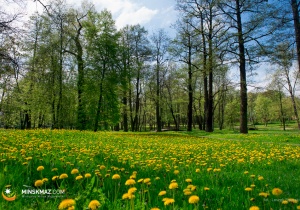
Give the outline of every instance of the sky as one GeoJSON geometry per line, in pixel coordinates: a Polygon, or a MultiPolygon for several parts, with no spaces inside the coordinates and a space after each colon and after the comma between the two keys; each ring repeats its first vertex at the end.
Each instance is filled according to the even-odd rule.
{"type": "MultiPolygon", "coordinates": [[[[101,10],[105,9],[110,10],[116,23],[117,30],[127,25],[132,25],[139,24],[143,26],[147,29],[150,34],[162,28],[168,32],[173,34],[173,30],[170,28],[171,24],[175,23],[177,19],[177,13],[175,9],[176,0],[88,0],[95,5],[96,10],[100,12],[101,10]]],[[[41,8],[39,3],[34,3],[34,0],[27,0],[27,13],[30,14],[34,12],[37,8],[41,8]]],[[[81,5],[81,0],[66,0],[68,4],[69,4],[78,9],[81,5]]],[[[45,4],[47,4],[48,0],[40,0],[45,4]]]]}

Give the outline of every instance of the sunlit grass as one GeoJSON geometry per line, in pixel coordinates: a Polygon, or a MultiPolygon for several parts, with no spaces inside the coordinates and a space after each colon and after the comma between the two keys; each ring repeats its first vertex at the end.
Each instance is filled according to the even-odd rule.
{"type": "MultiPolygon", "coordinates": [[[[137,209],[150,209],[155,207],[159,209],[248,209],[252,206],[257,206],[261,209],[295,209],[300,208],[297,202],[300,198],[300,147],[280,140],[282,134],[271,136],[271,134],[259,134],[239,135],[229,134],[217,136],[202,137],[198,131],[192,135],[185,133],[142,133],[102,132],[98,133],[60,130],[11,131],[7,130],[0,130],[0,150],[1,156],[0,185],[1,189],[6,189],[8,184],[16,191],[17,197],[15,201],[7,201],[0,198],[0,209],[73,209],[137,209]],[[66,192],[57,196],[40,197],[33,195],[26,197],[21,192],[25,189],[41,189],[64,190],[66,192]],[[274,193],[275,188],[281,189],[282,193],[274,193]],[[234,136],[233,141],[225,138],[231,139],[229,135],[234,136]]],[[[300,137],[298,133],[290,133],[292,139],[300,137]]]]}

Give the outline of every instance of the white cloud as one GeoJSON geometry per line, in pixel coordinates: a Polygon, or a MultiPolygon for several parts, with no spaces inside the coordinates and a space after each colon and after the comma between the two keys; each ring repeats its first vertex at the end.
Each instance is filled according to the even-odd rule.
{"type": "Polygon", "coordinates": [[[157,10],[152,10],[145,7],[142,7],[138,9],[134,9],[130,11],[123,12],[117,17],[116,24],[117,28],[120,28],[128,24],[129,25],[140,24],[142,25],[150,21],[153,17],[153,16],[157,14],[157,10]]]}
{"type": "Polygon", "coordinates": [[[145,24],[151,21],[152,19],[158,12],[157,10],[150,9],[138,3],[134,3],[133,1],[127,0],[116,0],[112,1],[104,0],[94,0],[95,8],[99,11],[105,8],[110,11],[111,11],[116,21],[116,25],[118,29],[122,28],[123,27],[128,24],[128,25],[139,24],[145,24]]]}

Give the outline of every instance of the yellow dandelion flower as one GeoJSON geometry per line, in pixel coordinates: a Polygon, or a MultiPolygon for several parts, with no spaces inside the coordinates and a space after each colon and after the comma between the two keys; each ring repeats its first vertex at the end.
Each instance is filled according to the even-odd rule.
{"type": "Polygon", "coordinates": [[[36,186],[34,187],[39,187],[43,185],[43,181],[41,180],[37,180],[38,181],[35,181],[34,185],[36,186]]]}
{"type": "Polygon", "coordinates": [[[290,198],[288,199],[287,199],[290,203],[297,204],[298,202],[298,200],[296,199],[290,198]]]}
{"type": "Polygon", "coordinates": [[[209,172],[214,169],[210,168],[207,168],[207,172],[209,172]]]}
{"type": "Polygon", "coordinates": [[[128,194],[132,194],[137,191],[137,188],[135,187],[130,187],[132,188],[128,189],[128,194]]]}
{"type": "Polygon", "coordinates": [[[63,179],[68,178],[68,175],[65,173],[64,173],[60,175],[59,178],[59,179],[63,179]]]}
{"type": "Polygon", "coordinates": [[[75,180],[79,180],[83,178],[83,176],[81,175],[77,175],[79,176],[76,176],[75,180]]]}
{"type": "Polygon", "coordinates": [[[160,191],[158,195],[161,196],[162,196],[166,195],[166,191],[160,191]]]}
{"type": "Polygon", "coordinates": [[[142,183],[144,179],[140,179],[136,182],[141,183],[142,183]]]}
{"type": "Polygon", "coordinates": [[[123,200],[128,199],[133,199],[135,196],[134,195],[129,193],[124,193],[126,194],[123,194],[122,198],[123,200]]]}
{"type": "Polygon", "coordinates": [[[288,204],[288,200],[283,200],[282,203],[283,204],[285,205],[288,204]]]}
{"type": "Polygon", "coordinates": [[[79,172],[79,170],[77,169],[72,169],[71,174],[78,174],[79,172]]]}
{"type": "Polygon", "coordinates": [[[85,178],[90,178],[91,176],[91,174],[90,173],[86,173],[85,176],[85,178]]]}
{"type": "Polygon", "coordinates": [[[269,196],[269,194],[264,192],[262,192],[258,194],[260,195],[258,196],[264,197],[265,197],[265,198],[269,196]]]}
{"type": "Polygon", "coordinates": [[[297,205],[297,210],[300,210],[300,204],[298,207],[297,205]]]}
{"type": "Polygon", "coordinates": [[[178,183],[174,182],[169,185],[169,189],[174,189],[178,188],[178,183]]]}
{"type": "Polygon", "coordinates": [[[43,183],[48,182],[48,178],[44,178],[42,179],[43,183]]]}
{"type": "Polygon", "coordinates": [[[54,181],[60,178],[58,177],[60,176],[53,176],[52,179],[52,181],[54,181]]]}
{"type": "Polygon", "coordinates": [[[57,171],[58,169],[59,168],[54,168],[50,171],[57,171]]]}
{"type": "Polygon", "coordinates": [[[100,166],[100,170],[102,170],[106,168],[106,166],[102,165],[100,166]]]}
{"type": "Polygon", "coordinates": [[[195,204],[199,202],[200,198],[197,196],[196,195],[192,195],[191,197],[190,195],[189,202],[191,204],[195,204]]]}
{"type": "Polygon", "coordinates": [[[136,179],[136,175],[134,174],[130,176],[130,179],[136,179]]]}
{"type": "Polygon", "coordinates": [[[207,187],[204,187],[205,192],[206,191],[209,191],[211,189],[207,187]]]}
{"type": "Polygon", "coordinates": [[[193,182],[192,181],[192,179],[186,179],[185,181],[189,183],[193,182]]]}
{"type": "Polygon", "coordinates": [[[251,178],[255,178],[255,175],[250,175],[251,178]]]}
{"type": "Polygon", "coordinates": [[[255,187],[255,184],[251,184],[250,187],[253,188],[255,187]]]}
{"type": "Polygon", "coordinates": [[[244,174],[248,174],[250,172],[246,171],[245,170],[244,174]]]}
{"type": "Polygon", "coordinates": [[[95,210],[101,206],[100,202],[97,200],[93,200],[89,203],[88,208],[91,210],[95,210]]]}
{"type": "Polygon", "coordinates": [[[251,210],[259,210],[259,207],[257,206],[252,206],[248,209],[251,210]]]}
{"type": "Polygon", "coordinates": [[[114,174],[112,177],[113,180],[116,180],[121,178],[119,174],[114,174]]]}
{"type": "Polygon", "coordinates": [[[136,183],[134,179],[128,179],[125,183],[125,185],[134,185],[136,183]]]}
{"type": "Polygon", "coordinates": [[[23,165],[28,165],[28,162],[24,162],[23,165]]]}
{"type": "Polygon", "coordinates": [[[246,189],[245,187],[245,191],[249,191],[247,192],[252,191],[252,188],[247,187],[246,189]]]}
{"type": "Polygon", "coordinates": [[[199,173],[200,171],[200,169],[198,167],[196,170],[196,173],[199,173]]]}
{"type": "Polygon", "coordinates": [[[185,196],[186,195],[187,197],[187,195],[191,195],[192,193],[190,189],[184,189],[183,191],[185,196]]]}
{"type": "Polygon", "coordinates": [[[169,198],[165,201],[164,202],[165,207],[166,206],[174,203],[176,201],[174,199],[170,198],[169,198]]]}
{"type": "Polygon", "coordinates": [[[37,169],[37,171],[41,171],[44,170],[44,166],[38,166],[37,169]]]}
{"type": "Polygon", "coordinates": [[[176,175],[180,174],[179,173],[179,170],[174,170],[173,174],[174,173],[176,175]]]}
{"type": "Polygon", "coordinates": [[[151,210],[161,210],[159,208],[155,207],[153,208],[149,209],[151,210]]]}
{"type": "Polygon", "coordinates": [[[264,179],[264,177],[263,176],[259,176],[258,179],[260,181],[264,179]]]}
{"type": "Polygon", "coordinates": [[[156,177],[155,180],[160,180],[160,177],[156,177]]]}
{"type": "Polygon", "coordinates": [[[73,206],[75,206],[76,203],[75,200],[71,199],[66,199],[64,200],[60,203],[58,208],[59,210],[63,210],[73,206]]]}
{"type": "Polygon", "coordinates": [[[146,184],[148,183],[152,180],[150,178],[146,178],[142,181],[146,184]]]}
{"type": "Polygon", "coordinates": [[[278,196],[282,194],[282,190],[279,188],[275,188],[272,190],[272,194],[276,196],[278,196]]]}

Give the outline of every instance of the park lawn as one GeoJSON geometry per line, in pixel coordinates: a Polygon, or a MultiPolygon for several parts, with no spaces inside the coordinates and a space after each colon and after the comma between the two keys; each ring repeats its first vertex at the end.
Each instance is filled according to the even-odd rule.
{"type": "Polygon", "coordinates": [[[5,198],[17,199],[10,201],[0,198],[0,209],[73,209],[93,209],[99,205],[100,209],[134,209],[138,210],[149,209],[156,207],[160,209],[184,209],[188,210],[197,209],[249,209],[254,206],[264,209],[300,209],[300,158],[299,133],[290,131],[284,132],[254,131],[247,135],[243,135],[225,131],[208,134],[201,132],[169,132],[157,133],[153,132],[141,133],[72,131],[66,130],[0,130],[0,151],[1,155],[0,188],[5,198]],[[55,194],[44,194],[41,190],[51,189],[55,194]]]}

